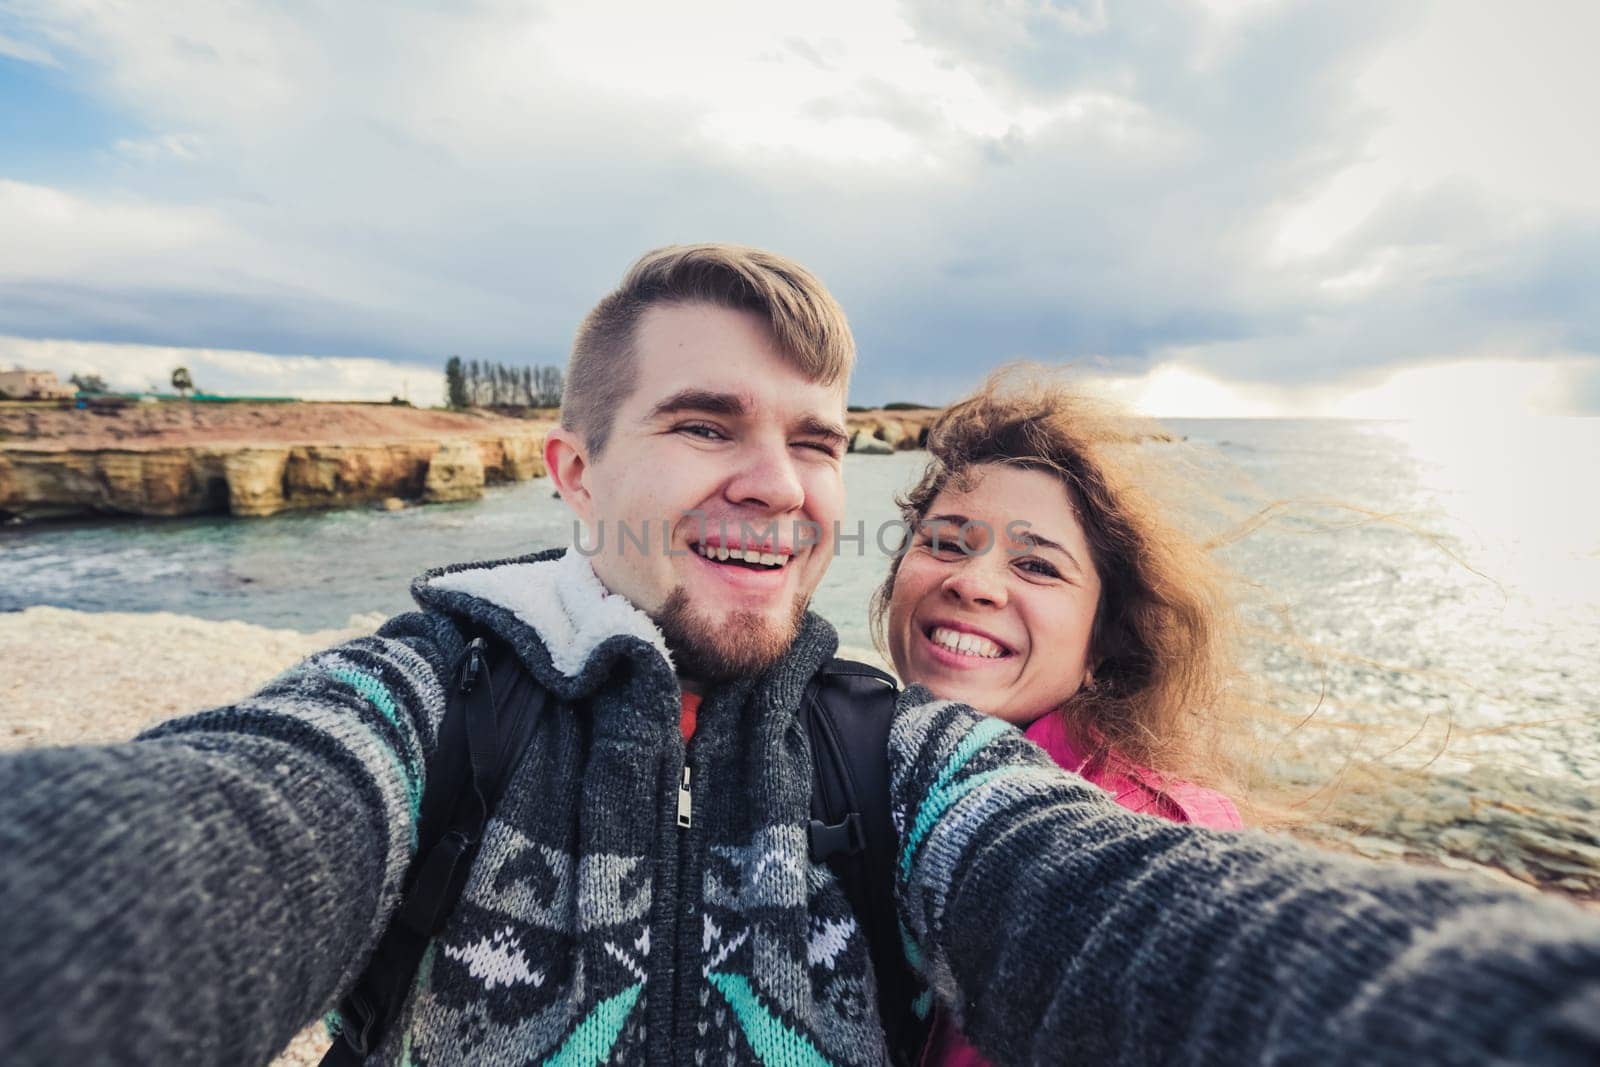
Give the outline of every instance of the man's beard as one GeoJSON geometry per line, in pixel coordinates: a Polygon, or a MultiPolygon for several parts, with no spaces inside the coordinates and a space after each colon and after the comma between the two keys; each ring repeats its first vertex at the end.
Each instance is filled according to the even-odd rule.
{"type": "Polygon", "coordinates": [[[687,591],[679,585],[652,617],[661,631],[680,677],[708,685],[717,684],[763,673],[779,662],[797,637],[807,604],[806,598],[797,598],[788,625],[771,623],[765,616],[752,612],[737,612],[712,621],[690,607],[687,591]]]}

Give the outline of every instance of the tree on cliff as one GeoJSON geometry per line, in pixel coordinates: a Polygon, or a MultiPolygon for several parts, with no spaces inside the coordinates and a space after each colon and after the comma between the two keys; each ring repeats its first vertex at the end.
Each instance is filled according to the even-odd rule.
{"type": "Polygon", "coordinates": [[[465,375],[460,356],[453,355],[447,361],[445,371],[448,407],[455,409],[462,409],[470,406],[465,375]]]}
{"type": "Polygon", "coordinates": [[[172,371],[171,385],[182,396],[186,397],[189,392],[195,388],[189,371],[186,367],[180,366],[172,371]]]}
{"type": "Polygon", "coordinates": [[[453,355],[447,362],[445,370],[448,402],[451,407],[491,406],[508,407],[559,407],[563,386],[563,375],[560,367],[537,365],[518,367],[496,362],[475,360],[465,361],[453,355]]]}
{"type": "Polygon", "coordinates": [[[534,375],[538,382],[534,404],[543,407],[555,407],[560,405],[563,391],[563,376],[561,368],[557,366],[541,366],[535,368],[534,375]]]}

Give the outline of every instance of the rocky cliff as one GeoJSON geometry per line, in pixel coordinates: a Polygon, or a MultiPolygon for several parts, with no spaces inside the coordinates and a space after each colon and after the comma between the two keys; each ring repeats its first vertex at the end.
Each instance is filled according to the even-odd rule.
{"type": "MultiPolygon", "coordinates": [[[[93,515],[176,516],[209,513],[262,516],[285,510],[333,508],[383,502],[443,502],[476,499],[487,485],[545,475],[541,446],[550,422],[504,418],[481,412],[444,412],[385,406],[325,404],[237,405],[161,404],[103,413],[35,406],[0,409],[0,518],[25,521],[93,515]]],[[[883,452],[919,447],[937,410],[873,411],[848,415],[852,451],[883,452]]]]}
{"type": "Polygon", "coordinates": [[[925,445],[928,429],[940,413],[941,409],[921,409],[888,411],[873,409],[861,411],[852,411],[847,414],[847,429],[850,435],[849,451],[868,454],[887,454],[898,451],[919,449],[925,445]]]}
{"type": "Polygon", "coordinates": [[[396,498],[429,502],[476,499],[488,485],[543,476],[543,426],[524,431],[476,437],[334,444],[192,444],[163,447],[66,449],[22,443],[0,445],[0,515],[27,520],[98,514],[173,516],[207,513],[259,516],[285,510],[345,507],[396,498]]]}

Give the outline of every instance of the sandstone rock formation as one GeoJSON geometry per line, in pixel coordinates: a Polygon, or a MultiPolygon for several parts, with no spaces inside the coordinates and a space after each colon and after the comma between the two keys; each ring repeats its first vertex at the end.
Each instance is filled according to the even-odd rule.
{"type": "Polygon", "coordinates": [[[892,450],[900,450],[902,443],[909,440],[914,444],[914,435],[908,434],[906,428],[899,420],[891,419],[886,419],[878,427],[875,436],[889,445],[892,450]]]}
{"type": "Polygon", "coordinates": [[[198,445],[151,448],[64,449],[15,444],[0,445],[0,515],[30,520],[97,514],[168,516],[213,513],[263,517],[283,510],[331,508],[373,503],[389,498],[432,501],[476,499],[487,485],[543,476],[542,428],[520,435],[497,434],[481,438],[291,445],[198,445]]]}
{"type": "Polygon", "coordinates": [[[227,509],[227,482],[217,456],[181,450],[58,452],[8,448],[0,452],[0,512],[25,518],[55,518],[87,513],[116,513],[168,516],[227,509]]]}
{"type": "Polygon", "coordinates": [[[893,451],[914,450],[925,446],[928,429],[941,412],[940,409],[897,410],[890,412],[876,410],[854,411],[847,414],[847,426],[851,434],[850,451],[871,454],[886,454],[893,451]],[[888,447],[877,447],[874,440],[888,447]]]}
{"type": "Polygon", "coordinates": [[[290,449],[284,480],[284,500],[302,508],[329,508],[373,501],[389,496],[416,497],[422,492],[435,447],[426,442],[406,442],[402,444],[311,445],[290,449]]]}
{"type": "Polygon", "coordinates": [[[895,450],[890,444],[870,433],[864,429],[856,431],[851,438],[848,451],[859,454],[880,455],[890,454],[895,450]]]}
{"type": "Polygon", "coordinates": [[[543,457],[544,436],[509,436],[496,439],[479,439],[477,443],[486,480],[490,483],[527,480],[536,477],[543,477],[547,473],[543,457]]]}
{"type": "Polygon", "coordinates": [[[440,444],[427,467],[423,498],[426,503],[437,503],[476,499],[481,497],[485,483],[486,467],[481,453],[475,443],[470,441],[448,441],[440,444]]]}
{"type": "Polygon", "coordinates": [[[228,492],[228,511],[235,516],[258,516],[269,515],[284,509],[285,476],[290,450],[286,448],[241,448],[224,457],[223,466],[228,492]]]}

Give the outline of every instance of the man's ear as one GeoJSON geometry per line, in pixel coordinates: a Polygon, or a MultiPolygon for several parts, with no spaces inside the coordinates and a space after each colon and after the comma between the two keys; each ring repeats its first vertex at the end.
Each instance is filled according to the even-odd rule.
{"type": "Polygon", "coordinates": [[[590,467],[587,449],[581,437],[566,428],[558,426],[548,432],[544,446],[544,458],[548,474],[561,497],[586,524],[593,520],[593,501],[587,483],[590,467]]]}

